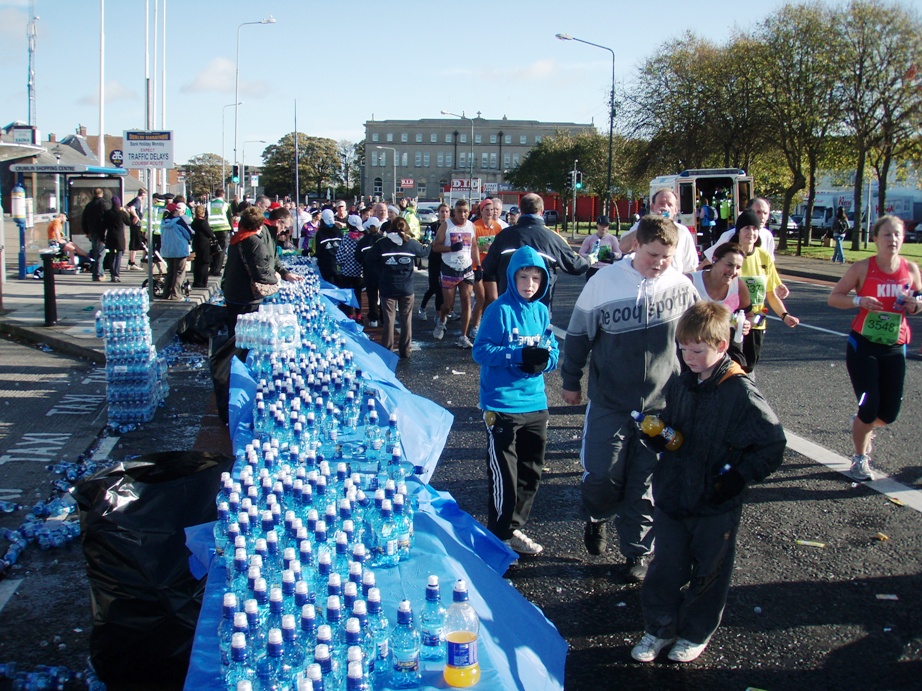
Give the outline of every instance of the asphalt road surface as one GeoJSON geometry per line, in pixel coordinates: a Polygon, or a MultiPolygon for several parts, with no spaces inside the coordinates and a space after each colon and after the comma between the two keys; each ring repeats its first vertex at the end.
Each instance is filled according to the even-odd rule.
{"type": "MultiPolygon", "coordinates": [[[[628,652],[641,634],[640,586],[623,584],[623,560],[615,552],[593,558],[584,551],[579,507],[579,450],[584,408],[563,405],[558,375],[547,376],[551,416],[545,473],[528,532],[545,546],[544,554],[508,573],[514,585],[553,621],[570,646],[565,681],[567,689],[884,689],[919,689],[922,676],[922,556],[919,488],[922,475],[916,432],[922,409],[922,360],[909,359],[902,418],[876,438],[873,466],[886,476],[869,485],[857,485],[840,473],[850,452],[849,417],[856,407],[844,366],[844,339],[852,314],[826,307],[829,287],[792,281],[788,309],[803,322],[794,331],[772,319],[756,381],[786,427],[790,442],[783,467],[764,483],[748,490],[732,587],[722,625],[699,660],[686,666],[664,661],[644,666],[632,661],[628,652]]],[[[116,460],[153,451],[196,448],[227,451],[227,443],[214,414],[209,377],[192,359],[179,360],[171,373],[171,395],[154,422],[119,438],[96,436],[105,420],[102,405],[91,407],[92,397],[104,394],[104,382],[89,364],[0,340],[0,393],[3,397],[0,452],[0,499],[46,497],[53,475],[43,469],[48,456],[70,461],[87,449],[116,460]],[[38,433],[62,435],[53,449],[34,442],[38,433]],[[46,412],[74,405],[71,417],[46,412]]],[[[14,660],[26,668],[42,663],[84,667],[92,619],[79,544],[45,552],[31,547],[0,587],[0,662],[14,660]]],[[[420,350],[397,368],[398,377],[413,391],[450,409],[456,420],[432,484],[451,493],[477,519],[485,522],[487,497],[484,431],[477,406],[478,369],[467,352],[454,347],[457,324],[439,344],[431,337],[431,304],[428,322],[414,318],[414,335],[420,350]]],[[[553,322],[563,329],[584,279],[560,276],[553,322]]],[[[22,516],[0,515],[1,527],[15,527],[22,516]]],[[[420,274],[417,295],[421,295],[425,279],[420,274]]]]}

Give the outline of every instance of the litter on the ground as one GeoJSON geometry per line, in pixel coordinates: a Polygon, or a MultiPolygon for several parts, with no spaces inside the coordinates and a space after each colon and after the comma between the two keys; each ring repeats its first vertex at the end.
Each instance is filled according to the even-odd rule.
{"type": "Polygon", "coordinates": [[[889,540],[889,536],[881,532],[877,532],[874,538],[882,542],[884,541],[888,541],[889,540]]]}
{"type": "Polygon", "coordinates": [[[894,601],[898,601],[899,597],[895,594],[876,594],[876,599],[881,600],[894,601]]]}
{"type": "Polygon", "coordinates": [[[795,542],[796,544],[804,546],[808,546],[820,548],[825,548],[825,543],[816,541],[804,540],[797,539],[795,542]]]}
{"type": "Polygon", "coordinates": [[[905,503],[900,499],[896,497],[888,497],[888,500],[892,503],[898,506],[905,506],[905,503]]]}

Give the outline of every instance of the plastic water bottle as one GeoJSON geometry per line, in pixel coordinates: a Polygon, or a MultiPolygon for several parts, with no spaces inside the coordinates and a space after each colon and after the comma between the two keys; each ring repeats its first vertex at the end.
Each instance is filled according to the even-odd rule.
{"type": "Polygon", "coordinates": [[[385,499],[382,503],[380,518],[374,524],[376,552],[373,558],[373,566],[388,568],[396,566],[399,561],[397,525],[393,518],[392,503],[385,499]]]}
{"type": "MultiPolygon", "coordinates": [[[[379,588],[371,587],[368,592],[367,598],[368,620],[368,629],[372,636],[376,650],[374,665],[375,676],[380,680],[386,676],[390,657],[389,622],[383,611],[379,588]]],[[[374,575],[370,571],[366,574],[374,575]]]]}
{"type": "Polygon", "coordinates": [[[403,600],[399,604],[397,616],[397,624],[391,633],[390,640],[390,647],[392,659],[391,674],[391,685],[395,688],[415,688],[419,686],[421,681],[421,676],[419,660],[421,644],[419,631],[414,626],[411,604],[409,600],[403,600]]]}
{"type": "Polygon", "coordinates": [[[453,602],[447,612],[444,632],[447,645],[447,662],[443,675],[447,685],[454,687],[470,687],[480,680],[481,671],[478,659],[479,618],[474,608],[470,605],[466,583],[462,578],[456,582],[453,592],[453,602]]]}
{"type": "Polygon", "coordinates": [[[265,654],[258,658],[256,664],[256,676],[261,691],[277,691],[288,688],[283,668],[283,642],[281,630],[277,628],[270,628],[268,635],[268,642],[265,654]]]}
{"type": "Polygon", "coordinates": [[[439,580],[437,575],[429,575],[425,596],[425,603],[420,612],[419,618],[421,639],[421,650],[420,657],[424,660],[440,660],[445,658],[444,625],[447,611],[441,602],[439,580]]]}
{"type": "Polygon", "coordinates": [[[743,331],[743,326],[745,322],[745,311],[741,309],[735,314],[735,324],[734,341],[737,345],[742,344],[744,336],[743,331]]]}
{"type": "Polygon", "coordinates": [[[226,689],[237,689],[239,681],[255,681],[255,671],[249,664],[246,636],[241,633],[235,633],[233,637],[231,651],[231,660],[230,665],[224,678],[226,689]]]}
{"type": "Polygon", "coordinates": [[[291,679],[295,673],[302,669],[305,658],[305,648],[303,644],[296,625],[294,616],[290,614],[283,615],[282,626],[283,650],[282,660],[283,674],[285,679],[291,679]]]}
{"type": "Polygon", "coordinates": [[[385,452],[389,454],[393,453],[395,448],[402,449],[401,444],[401,436],[397,424],[397,413],[391,413],[389,417],[388,428],[385,434],[385,452]]]}
{"type": "Polygon", "coordinates": [[[222,610],[222,618],[218,628],[218,634],[219,646],[221,653],[222,665],[229,665],[230,650],[232,643],[232,638],[234,631],[234,622],[237,611],[237,596],[232,592],[228,592],[223,595],[222,610]]]}

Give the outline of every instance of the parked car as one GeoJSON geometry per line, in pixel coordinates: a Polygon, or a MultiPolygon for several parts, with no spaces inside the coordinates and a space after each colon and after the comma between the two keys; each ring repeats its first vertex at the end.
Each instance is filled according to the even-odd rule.
{"type": "MultiPolygon", "coordinates": [[[[768,223],[768,227],[776,236],[781,230],[782,212],[778,211],[772,211],[768,223]]],[[[789,216],[787,223],[787,232],[788,236],[796,236],[798,231],[799,226],[792,216],[789,216]]]]}
{"type": "Polygon", "coordinates": [[[421,225],[427,225],[437,220],[438,215],[437,212],[437,207],[423,206],[419,206],[416,211],[418,217],[421,225]]]}
{"type": "Polygon", "coordinates": [[[560,217],[558,211],[554,209],[544,210],[544,217],[545,225],[549,226],[556,225],[560,223],[560,217]]]}

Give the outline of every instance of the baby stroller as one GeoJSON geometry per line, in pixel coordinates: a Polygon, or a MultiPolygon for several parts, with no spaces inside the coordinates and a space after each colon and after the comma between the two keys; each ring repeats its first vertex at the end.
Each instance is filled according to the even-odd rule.
{"type": "MultiPolygon", "coordinates": [[[[167,271],[166,263],[157,249],[152,254],[148,253],[147,257],[152,257],[153,265],[155,272],[153,276],[153,294],[156,299],[163,299],[165,290],[165,282],[164,278],[167,271]]],[[[191,293],[191,282],[187,279],[181,284],[181,292],[187,298],[191,293]]],[[[141,285],[142,289],[148,288],[148,281],[146,278],[141,285]]],[[[143,251],[147,251],[146,243],[141,242],[143,251]]]]}

